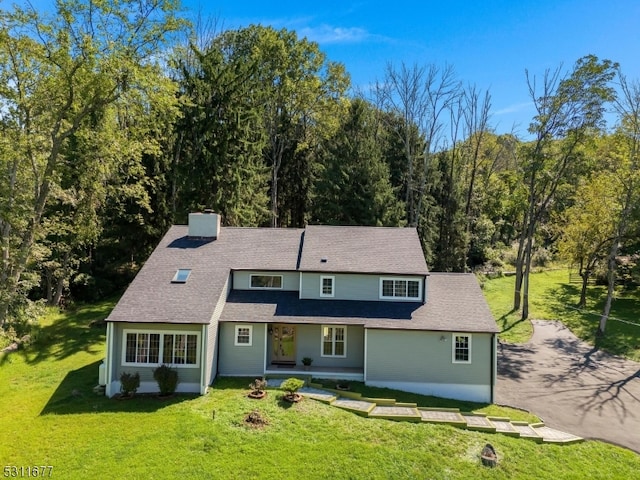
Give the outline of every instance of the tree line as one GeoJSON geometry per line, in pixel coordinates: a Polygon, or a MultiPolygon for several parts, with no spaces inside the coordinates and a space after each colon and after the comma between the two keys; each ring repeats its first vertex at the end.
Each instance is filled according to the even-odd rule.
{"type": "Polygon", "coordinates": [[[500,268],[509,261],[515,270],[514,308],[527,318],[529,275],[534,265],[556,254],[577,267],[583,280],[582,305],[588,281],[600,270],[606,278],[609,294],[599,330],[604,333],[622,255],[631,260],[638,247],[638,143],[640,139],[640,85],[626,78],[618,64],[589,55],[578,60],[573,67],[522,76],[536,110],[525,140],[514,134],[496,134],[491,124],[491,94],[459,79],[452,66],[389,64],[370,92],[354,93],[345,66],[329,60],[316,44],[288,30],[257,25],[231,30],[193,27],[179,15],[179,4],[173,0],[126,0],[115,2],[58,0],[53,12],[38,12],[28,4],[0,11],[0,271],[0,329],[17,333],[36,315],[43,300],[56,306],[70,299],[91,300],[118,292],[128,283],[171,223],[185,223],[188,212],[210,208],[222,214],[225,226],[300,227],[308,223],[417,227],[428,264],[434,272],[500,268]],[[614,111],[615,127],[605,125],[606,112],[614,111]]]}

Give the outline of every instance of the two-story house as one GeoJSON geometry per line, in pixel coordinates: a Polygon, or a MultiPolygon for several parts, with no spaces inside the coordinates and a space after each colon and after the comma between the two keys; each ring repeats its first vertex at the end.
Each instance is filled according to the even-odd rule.
{"type": "Polygon", "coordinates": [[[313,360],[308,373],[316,377],[355,380],[366,384],[452,398],[492,402],[496,375],[496,324],[473,274],[428,273],[416,229],[343,226],[309,226],[303,229],[222,227],[216,213],[194,213],[189,216],[189,226],[173,226],[161,241],[107,319],[106,395],[118,394],[121,372],[141,373],[141,391],[157,391],[151,371],[163,362],[179,369],[178,391],[205,393],[217,376],[256,376],[301,373],[304,356],[313,360]]]}

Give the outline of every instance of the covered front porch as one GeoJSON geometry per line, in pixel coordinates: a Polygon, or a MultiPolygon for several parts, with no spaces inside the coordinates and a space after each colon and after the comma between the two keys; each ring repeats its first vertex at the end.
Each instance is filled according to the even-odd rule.
{"type": "Polygon", "coordinates": [[[359,381],[364,381],[364,329],[360,326],[351,326],[336,324],[302,324],[268,323],[265,356],[265,374],[270,375],[276,374],[280,375],[305,373],[315,377],[359,381]]]}
{"type": "Polygon", "coordinates": [[[288,365],[269,365],[265,371],[265,376],[308,375],[317,378],[353,381],[364,382],[364,369],[355,367],[326,367],[320,366],[288,365]]]}
{"type": "Polygon", "coordinates": [[[349,325],[334,323],[269,323],[223,322],[220,326],[220,350],[218,362],[218,374],[225,376],[267,376],[308,375],[318,378],[327,378],[339,380],[364,381],[364,329],[362,325],[349,325]]]}

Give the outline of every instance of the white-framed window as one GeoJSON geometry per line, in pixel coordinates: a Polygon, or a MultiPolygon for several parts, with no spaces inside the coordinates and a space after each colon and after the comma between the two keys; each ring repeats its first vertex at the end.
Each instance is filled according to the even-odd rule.
{"type": "Polygon", "coordinates": [[[252,330],[253,326],[249,325],[235,325],[234,344],[236,346],[252,346],[252,330]]]}
{"type": "Polygon", "coordinates": [[[155,331],[123,330],[122,366],[144,366],[153,367],[163,364],[171,365],[176,367],[195,368],[199,366],[200,352],[200,333],[194,332],[155,331]]]}
{"type": "Polygon", "coordinates": [[[345,358],[347,351],[347,330],[346,326],[340,325],[322,325],[321,354],[322,357],[330,357],[345,358]]]}
{"type": "Polygon", "coordinates": [[[283,275],[281,275],[252,274],[250,277],[250,289],[282,289],[283,279],[283,275]]]}
{"type": "Polygon", "coordinates": [[[422,294],[422,280],[420,279],[399,278],[389,277],[382,277],[380,280],[380,284],[379,299],[406,300],[421,300],[422,294]]]}
{"type": "Polygon", "coordinates": [[[452,363],[471,363],[472,359],[472,338],[470,334],[453,333],[452,336],[452,363]]]}
{"type": "Polygon", "coordinates": [[[162,356],[164,364],[179,365],[193,365],[197,363],[197,335],[177,333],[175,334],[165,333],[163,336],[163,354],[162,356]]]}
{"type": "Polygon", "coordinates": [[[335,297],[335,276],[320,276],[320,297],[335,297]]]}

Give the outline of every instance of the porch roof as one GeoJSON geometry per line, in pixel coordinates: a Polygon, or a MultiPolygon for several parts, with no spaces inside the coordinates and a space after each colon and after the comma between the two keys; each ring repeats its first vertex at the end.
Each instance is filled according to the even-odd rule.
{"type": "Polygon", "coordinates": [[[279,292],[244,290],[237,290],[230,293],[220,319],[221,322],[271,323],[339,324],[362,325],[366,328],[497,333],[497,326],[487,306],[474,276],[465,274],[436,274],[429,276],[427,299],[427,303],[341,300],[311,300],[298,298],[298,292],[279,292]]]}

